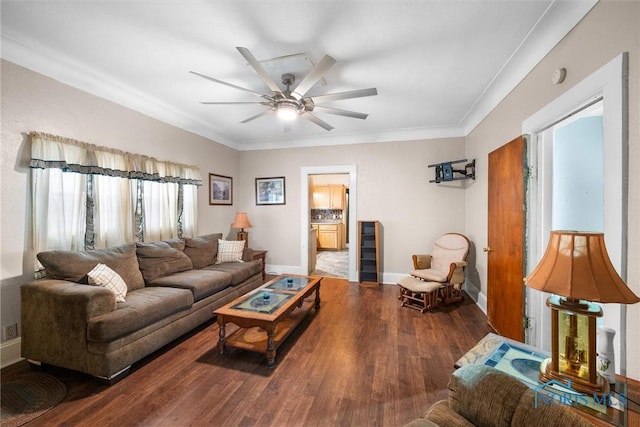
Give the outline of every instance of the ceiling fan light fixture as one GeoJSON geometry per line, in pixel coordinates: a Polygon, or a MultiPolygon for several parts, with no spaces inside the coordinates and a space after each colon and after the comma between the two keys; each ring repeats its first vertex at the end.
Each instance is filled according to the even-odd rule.
{"type": "Polygon", "coordinates": [[[284,121],[290,121],[294,120],[298,117],[299,113],[299,108],[297,104],[293,102],[280,102],[277,106],[277,114],[278,118],[284,121]]]}

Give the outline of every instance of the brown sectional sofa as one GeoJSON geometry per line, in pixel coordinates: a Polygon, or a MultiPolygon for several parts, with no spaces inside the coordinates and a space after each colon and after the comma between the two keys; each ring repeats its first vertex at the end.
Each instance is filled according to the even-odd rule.
{"type": "Polygon", "coordinates": [[[22,318],[22,356],[36,364],[47,364],[84,372],[112,382],[127,372],[132,364],[212,318],[215,309],[263,284],[261,260],[252,260],[252,249],[244,249],[241,262],[216,263],[220,233],[189,239],[173,239],[160,242],[127,244],[111,248],[83,251],[51,251],[38,254],[38,258],[47,271],[47,277],[22,286],[21,290],[22,318]],[[87,273],[99,263],[107,265],[123,279],[127,288],[125,302],[116,302],[115,293],[104,287],[88,285],[87,273]]]}

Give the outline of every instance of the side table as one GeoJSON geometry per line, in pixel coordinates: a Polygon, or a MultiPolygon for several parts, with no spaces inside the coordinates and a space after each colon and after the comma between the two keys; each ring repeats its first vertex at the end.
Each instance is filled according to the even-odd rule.
{"type": "Polygon", "coordinates": [[[268,251],[266,250],[260,250],[254,249],[252,259],[256,260],[260,259],[262,263],[262,273],[263,281],[266,280],[266,272],[265,268],[266,264],[266,255],[268,251]]]}

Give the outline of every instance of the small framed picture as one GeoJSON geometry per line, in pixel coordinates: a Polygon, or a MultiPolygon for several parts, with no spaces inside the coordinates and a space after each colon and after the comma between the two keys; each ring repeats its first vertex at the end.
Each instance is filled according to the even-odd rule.
{"type": "Polygon", "coordinates": [[[232,205],[233,189],[233,178],[231,177],[213,174],[209,173],[209,205],[232,205]]]}
{"type": "Polygon", "coordinates": [[[255,181],[256,205],[285,205],[285,177],[273,177],[271,178],[256,178],[255,181]]]}

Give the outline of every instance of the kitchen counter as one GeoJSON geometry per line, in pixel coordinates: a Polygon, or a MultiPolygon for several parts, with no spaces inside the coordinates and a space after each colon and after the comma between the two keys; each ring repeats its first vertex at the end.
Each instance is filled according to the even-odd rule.
{"type": "Polygon", "coordinates": [[[336,220],[330,219],[332,220],[312,220],[310,224],[313,225],[333,224],[342,224],[342,220],[340,219],[334,219],[336,220]]]}

